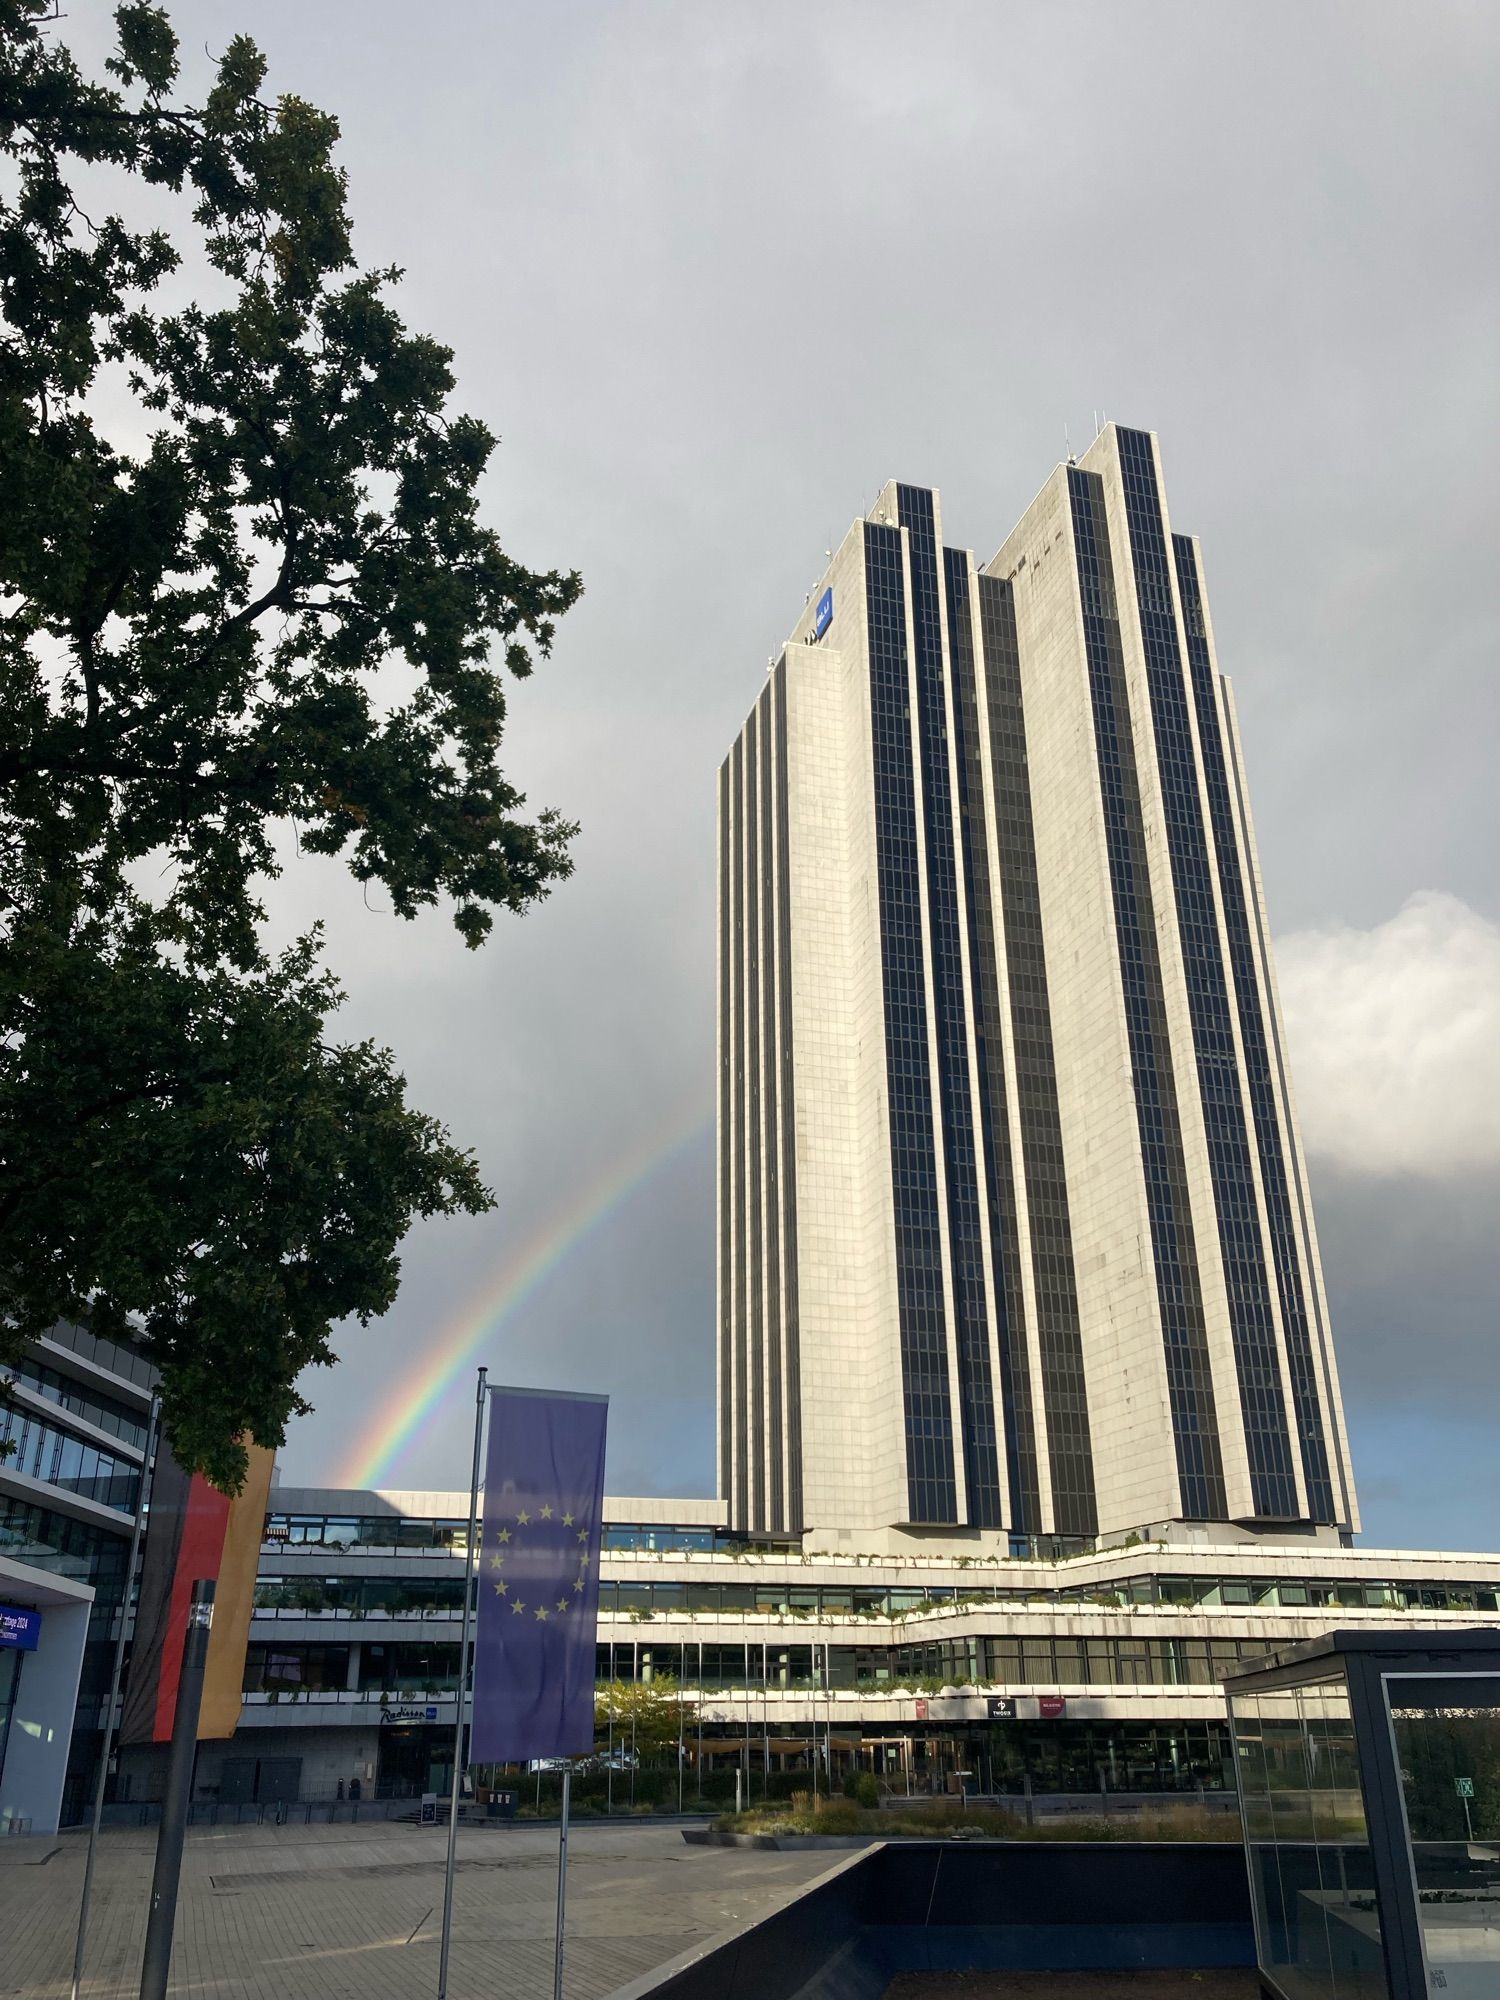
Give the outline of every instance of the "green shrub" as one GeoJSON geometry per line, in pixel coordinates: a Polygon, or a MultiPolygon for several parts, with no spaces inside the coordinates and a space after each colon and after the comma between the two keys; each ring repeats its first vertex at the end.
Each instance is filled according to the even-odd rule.
{"type": "Polygon", "coordinates": [[[851,1799],[815,1801],[801,1791],[788,1804],[759,1805],[736,1818],[731,1812],[715,1823],[722,1829],[777,1834],[864,1834],[884,1838],[918,1838],[981,1837],[1017,1840],[1103,1842],[1140,1841],[1237,1841],[1240,1836],[1238,1816],[1194,1806],[1171,1804],[1146,1811],[1111,1815],[1047,1815],[1029,1825],[1019,1813],[992,1807],[967,1807],[956,1799],[882,1810],[851,1799]]]}

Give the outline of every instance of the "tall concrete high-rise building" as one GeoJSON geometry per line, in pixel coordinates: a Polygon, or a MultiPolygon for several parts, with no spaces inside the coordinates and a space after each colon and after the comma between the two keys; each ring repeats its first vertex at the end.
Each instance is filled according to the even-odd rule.
{"type": "Polygon", "coordinates": [[[1198,545],[1170,529],[1154,437],[1110,424],[1080,461],[1059,467],[990,563],[944,545],[936,494],[892,482],[832,557],[719,774],[719,1465],[732,1526],[827,1539],[1020,1544],[1043,1551],[1137,1532],[1347,1539],[1358,1521],[1306,1175],[1297,1129],[1232,700],[1217,667],[1198,545]]]}

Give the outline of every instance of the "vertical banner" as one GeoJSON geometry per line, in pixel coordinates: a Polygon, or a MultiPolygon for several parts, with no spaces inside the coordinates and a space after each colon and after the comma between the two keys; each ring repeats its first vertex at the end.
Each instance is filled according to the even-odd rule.
{"type": "Polygon", "coordinates": [[[497,1388],[491,1394],[479,1568],[470,1762],[513,1762],[587,1754],[593,1747],[598,1585],[608,1398],[497,1388]]]}
{"type": "Polygon", "coordinates": [[[241,1713],[245,1663],[275,1455],[269,1448],[247,1442],[248,1464],[245,1485],[231,1501],[217,1574],[217,1587],[198,1730],[198,1740],[230,1738],[235,1734],[241,1713]]]}
{"type": "Polygon", "coordinates": [[[183,1638],[193,1583],[203,1578],[220,1584],[199,1727],[200,1738],[233,1736],[238,1723],[246,1646],[274,1456],[270,1450],[250,1444],[246,1485],[236,1499],[222,1494],[201,1475],[185,1473],[164,1441],[159,1444],[147,1518],[140,1592],[126,1681],[120,1742],[130,1745],[169,1741],[175,1712],[183,1638]]]}
{"type": "Polygon", "coordinates": [[[218,1577],[231,1501],[200,1475],[187,1473],[174,1458],[163,1437],[158,1449],[146,1529],[139,1596],[133,1632],[119,1740],[124,1745],[168,1742],[171,1735],[181,1668],[182,1647],[193,1581],[218,1577]]]}

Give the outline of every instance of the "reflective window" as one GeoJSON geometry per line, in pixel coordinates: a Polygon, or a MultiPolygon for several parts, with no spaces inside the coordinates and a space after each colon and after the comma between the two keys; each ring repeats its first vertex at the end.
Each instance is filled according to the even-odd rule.
{"type": "Polygon", "coordinates": [[[1145,850],[1134,737],[1126,688],[1102,485],[1098,475],[1069,466],[1068,480],[1121,985],[1126,1021],[1182,1507],[1189,1519],[1222,1519],[1227,1511],[1220,1445],[1156,936],[1156,919],[1145,850]]]}
{"type": "Polygon", "coordinates": [[[35,1413],[11,1405],[0,1407],[0,1447],[9,1446],[3,1461],[10,1470],[126,1513],[134,1514],[140,1489],[140,1465],[73,1436],[35,1413]]]}
{"type": "Polygon", "coordinates": [[[1440,1990],[1458,2000],[1487,2000],[1500,1989],[1500,1886],[1494,1859],[1500,1835],[1500,1676],[1478,1674],[1470,1679],[1471,1699],[1461,1677],[1443,1681],[1443,1700],[1435,1703],[1422,1677],[1395,1678],[1387,1685],[1429,1990],[1440,1990]]]}
{"type": "Polygon", "coordinates": [[[1262,1965],[1307,2000],[1384,2000],[1387,1993],[1372,1869],[1359,1780],[1359,1767],[1346,1684],[1342,1677],[1287,1692],[1232,1696],[1231,1707],[1258,1948],[1262,1965]]]}
{"type": "Polygon", "coordinates": [[[886,1066],[910,1519],[949,1523],[957,1517],[953,1422],[949,1401],[947,1334],[928,1034],[916,787],[910,724],[904,569],[900,529],[866,522],[865,541],[878,896],[885,1011],[886,1066]]]}
{"type": "Polygon", "coordinates": [[[14,1366],[13,1372],[16,1380],[65,1410],[84,1418],[97,1427],[144,1451],[148,1418],[145,1412],[65,1375],[25,1353],[14,1366]]]}

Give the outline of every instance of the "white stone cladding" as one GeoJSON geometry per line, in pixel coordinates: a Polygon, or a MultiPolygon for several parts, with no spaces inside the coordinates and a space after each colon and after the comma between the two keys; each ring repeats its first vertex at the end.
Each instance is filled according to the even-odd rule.
{"type": "MultiPolygon", "coordinates": [[[[1316,1354],[1325,1424],[1330,1430],[1331,1471],[1349,1531],[1358,1533],[1361,1524],[1315,1222],[1299,1120],[1285,1053],[1285,1034],[1257,847],[1243,776],[1243,759],[1231,680],[1221,674],[1218,685],[1225,746],[1250,905],[1260,987],[1276,1077],[1282,1131],[1316,1354]]],[[[1206,637],[1213,653],[1211,618],[1206,637]]]]}
{"type": "Polygon", "coordinates": [[[1287,1524],[1327,1542],[1358,1525],[1332,1343],[1290,1087],[1232,702],[1217,667],[1197,556],[1173,539],[1153,438],[1124,432],[1132,467],[1148,466],[1164,568],[1136,583],[1119,428],[1107,426],[1075,470],[1059,466],[990,564],[944,553],[937,496],[888,483],[830,560],[721,775],[721,1486],[733,1528],[808,1537],[808,1547],[962,1548],[1078,1539],[1079,1476],[1102,1543],[1140,1531],[1271,1535],[1287,1524]],[[902,1319],[912,1294],[894,1173],[881,874],[889,821],[877,800],[867,525],[896,531],[905,611],[905,711],[881,709],[910,740],[915,877],[903,921],[917,927],[926,1031],[891,1059],[927,1065],[933,1182],[927,1310],[943,1319],[930,1366],[946,1378],[954,1477],[951,1514],[912,1514],[914,1395],[902,1319]],[[1110,681],[1126,781],[1112,822],[1101,794],[1098,647],[1091,653],[1069,480],[1086,482],[1112,575],[1110,681]],[[1156,1078],[1167,1095],[1165,1145],[1144,1141],[1134,1064],[1142,1007],[1126,993],[1109,828],[1125,812],[1149,974],[1156,1078]],[[969,1424],[975,1368],[990,1379],[1004,1514],[996,1529],[977,1530],[969,1424]],[[929,504],[937,548],[937,604],[920,607],[916,558],[929,504]],[[1179,1265],[1159,1260],[1163,1150],[1168,1154],[1179,1265]],[[1288,1320],[1287,1242],[1305,1309],[1305,1350],[1288,1320]],[[1311,1479],[1320,1446],[1330,1468],[1331,1509],[1315,1507],[1311,1479]],[[1056,1082],[1039,1078],[1026,1035],[1041,1036],[1056,1082]],[[989,631],[999,592],[1015,641],[989,631]],[[1164,692],[1162,661],[1173,645],[1182,680],[1164,692]],[[959,1078],[960,1114],[939,1097],[943,1076],[959,1078]],[[1273,1212],[1266,1177],[1285,1174],[1286,1201],[1273,1212]],[[957,892],[937,876],[951,840],[957,892]],[[832,623],[817,632],[818,601],[832,589],[832,623]],[[958,714],[962,673],[971,673],[968,723],[958,714]],[[1011,936],[1023,891],[1037,909],[1011,936]],[[1245,1036],[1269,1052],[1252,1074],[1245,1036]],[[1029,1425],[1035,1468],[1018,1471],[1029,1425]],[[1022,1371],[1006,1373],[1005,1328],[1022,1371]]]}
{"type": "Polygon", "coordinates": [[[1012,582],[1019,638],[1037,862],[1075,1265],[1087,1373],[1095,1483],[1103,1534],[1178,1513],[1172,1430],[1131,1080],[1131,1059],[1123,1005],[1065,469],[1059,467],[985,571],[1012,582]]]}

